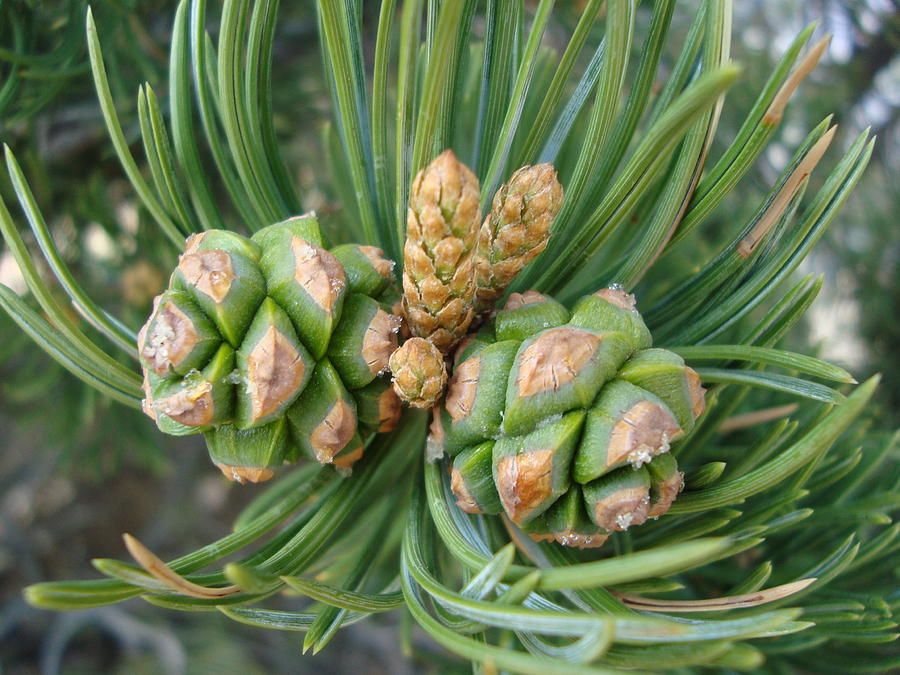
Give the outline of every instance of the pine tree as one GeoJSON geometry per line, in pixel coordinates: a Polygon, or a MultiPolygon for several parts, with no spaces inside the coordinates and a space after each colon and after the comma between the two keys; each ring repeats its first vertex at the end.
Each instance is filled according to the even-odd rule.
{"type": "MultiPolygon", "coordinates": [[[[361,4],[318,0],[319,34],[335,119],[322,138],[343,217],[321,217],[325,238],[379,248],[403,270],[406,329],[448,357],[450,388],[429,433],[429,412],[408,408],[392,431],[379,416],[378,394],[353,398],[359,420],[368,409],[372,433],[350,474],[312,460],[284,468],[237,519],[232,534],[166,564],[127,534],[125,544],[137,564],[98,559],[102,580],[43,583],[25,590],[30,603],[52,609],[88,608],[139,596],[165,608],[219,611],[234,620],[269,629],[304,631],[303,649],[322,649],[340,625],[402,606],[435,641],[473,663],[514,672],[598,672],[689,668],[876,671],[898,666],[896,654],[879,646],[896,638],[889,560],[900,544],[888,513],[897,506],[896,440],[872,435],[860,421],[878,381],[855,385],[851,374],[820,360],[776,348],[815,298],[821,281],[790,276],[837,215],[865,169],[874,141],[860,132],[812,195],[808,180],[835,138],[829,117],[810,131],[749,220],[731,223],[715,255],[678,264],[700,228],[766,147],[794,90],[815,65],[827,41],[809,45],[814,26],[797,36],[775,68],[734,139],[718,157],[711,150],[726,95],[741,69],[730,61],[731,3],[701,2],[675,63],[661,74],[676,2],[653,1],[646,32],[639,32],[635,0],[586,1],[561,55],[542,45],[555,2],[513,3],[382,1],[370,73],[363,49],[361,4]],[[469,434],[452,415],[470,405],[457,368],[482,355],[476,382],[508,378],[514,354],[556,330],[541,346],[553,353],[562,331],[578,329],[596,346],[595,333],[627,335],[609,365],[587,348],[583,371],[606,368],[604,380],[553,391],[540,411],[507,399],[499,434],[469,434]],[[515,440],[539,434],[563,456],[577,416],[614,417],[640,398],[666,421],[649,455],[626,459],[593,453],[524,512],[491,472],[505,459],[530,450],[515,440]],[[436,207],[448,224],[455,216],[415,178],[448,148],[467,166],[464,192],[470,200],[456,256],[434,253],[449,237],[407,231],[408,213],[436,207]],[[539,193],[518,171],[550,164],[564,191],[546,217],[515,206],[539,193]],[[606,505],[631,488],[640,491],[648,512],[605,520],[599,507],[586,533],[582,504],[606,505]],[[457,338],[433,308],[441,283],[463,305],[455,324],[468,333],[454,361],[451,352],[457,338]],[[266,609],[266,598],[286,588],[317,602],[303,612],[266,609]],[[681,384],[699,378],[708,392],[686,386],[687,400],[652,382],[678,371],[681,384]],[[429,287],[425,272],[449,260],[454,267],[429,287]],[[424,268],[412,267],[409,240],[427,254],[424,268]],[[472,284],[450,288],[457,269],[470,269],[472,284]],[[525,267],[506,277],[502,265],[519,256],[525,267]],[[492,479],[507,504],[490,504],[492,479]],[[248,550],[238,562],[214,564],[237,550],[248,550]],[[512,246],[518,223],[529,246],[512,246]],[[438,457],[453,441],[457,458],[438,457]],[[576,551],[571,542],[601,546],[576,551]]],[[[170,52],[168,111],[147,83],[136,99],[146,166],[132,155],[108,84],[99,34],[89,11],[87,36],[94,81],[115,152],[172,258],[211,233],[240,246],[305,210],[281,154],[273,122],[271,77],[277,2],[226,0],[215,41],[208,33],[205,0],[182,0],[176,12],[170,52]]],[[[91,300],[60,258],[21,168],[7,148],[7,171],[43,258],[31,257],[8,208],[0,205],[0,228],[40,309],[0,286],[0,304],[26,333],[72,373],[123,405],[138,409],[146,397],[136,368],[138,333],[91,300]],[[41,259],[86,322],[72,318],[38,270],[41,259]]],[[[177,363],[142,349],[144,367],[159,366],[159,377],[189,377],[254,333],[257,320],[285,326],[266,264],[253,262],[270,289],[252,302],[191,313],[201,302],[175,275],[169,296],[206,341],[177,363]]],[[[335,339],[353,342],[336,317],[327,335],[298,331],[294,341],[316,340],[308,370],[318,372],[335,339]]],[[[445,386],[439,372],[412,372],[420,362],[408,356],[396,365],[416,395],[445,386]]],[[[370,385],[343,372],[308,391],[363,390],[370,385]]],[[[235,428],[279,422],[237,408],[235,428]]],[[[215,437],[228,416],[195,425],[215,437]]],[[[362,445],[354,427],[336,453],[362,445]]],[[[228,451],[242,452],[244,440],[228,431],[228,451]]],[[[481,414],[481,389],[471,394],[472,414],[481,414]]]]}

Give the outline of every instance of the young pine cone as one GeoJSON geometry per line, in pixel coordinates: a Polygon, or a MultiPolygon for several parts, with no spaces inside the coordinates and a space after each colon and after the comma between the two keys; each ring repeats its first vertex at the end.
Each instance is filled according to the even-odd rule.
{"type": "Polygon", "coordinates": [[[568,546],[592,547],[601,545],[611,531],[620,531],[666,513],[682,486],[680,473],[668,443],[690,430],[706,405],[699,376],[674,352],[651,348],[651,336],[634,304],[634,296],[617,289],[605,289],[581,299],[570,312],[559,302],[535,292],[512,295],[506,307],[470,341],[460,348],[445,400],[436,412],[440,438],[431,438],[453,457],[451,487],[462,509],[471,513],[504,513],[535,538],[549,538],[568,546]]]}
{"type": "Polygon", "coordinates": [[[375,247],[347,245],[325,251],[315,216],[305,215],[272,225],[247,238],[228,231],[212,230],[189,237],[167,290],[156,299],[153,312],[137,338],[144,375],[144,410],[164,432],[177,435],[204,433],[212,459],[228,478],[240,482],[266,480],[283,461],[295,460],[301,451],[323,462],[347,468],[363,453],[362,435],[390,427],[400,415],[399,402],[384,374],[397,341],[398,318],[385,312],[376,299],[390,284],[393,266],[375,247]]]}
{"type": "Polygon", "coordinates": [[[494,196],[491,209],[479,231],[475,261],[476,271],[476,293],[475,308],[477,313],[485,313],[490,311],[519,272],[546,248],[550,227],[563,202],[563,191],[552,165],[546,163],[519,168],[494,196]]]}
{"type": "Polygon", "coordinates": [[[479,186],[477,177],[447,149],[416,175],[411,187],[407,219],[407,237],[404,249],[403,291],[403,308],[412,335],[427,339],[445,354],[465,335],[474,317],[474,253],[479,221],[479,186]]]}

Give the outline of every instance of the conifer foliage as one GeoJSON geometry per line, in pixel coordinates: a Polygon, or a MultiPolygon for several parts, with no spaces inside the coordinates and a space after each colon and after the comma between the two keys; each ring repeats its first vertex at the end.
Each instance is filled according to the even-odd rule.
{"type": "Polygon", "coordinates": [[[292,243],[267,243],[267,228],[305,213],[274,125],[271,81],[277,0],[226,0],[215,17],[204,0],[181,0],[174,18],[166,98],[144,83],[136,95],[143,152],[128,143],[107,78],[102,43],[90,11],[85,19],[92,74],[113,147],[160,239],[171,242],[172,268],[185,248],[233,251],[250,295],[204,306],[184,258],[144,337],[92,301],[61,258],[24,174],[8,149],[5,161],[21,214],[0,203],[0,229],[31,291],[27,300],[0,286],[0,304],[19,326],[69,371],[121,404],[138,409],[146,399],[138,364],[165,381],[149,385],[155,401],[181,378],[205,378],[204,392],[236,406],[196,427],[213,434],[211,449],[246,462],[244,434],[282,423],[281,408],[315,393],[287,419],[294,443],[303,443],[340,398],[359,421],[337,453],[352,445],[352,473],[313,460],[282,468],[283,453],[252,466],[279,473],[236,520],[232,534],[166,563],[126,534],[131,561],[94,560],[104,579],[46,582],[25,590],[30,603],[55,610],[94,607],[138,596],[172,610],[213,610],[255,627],[304,632],[303,649],[322,649],[338,628],[372,614],[403,608],[436,642],[465,659],[508,672],[576,673],[693,668],[861,671],[895,668],[897,594],[886,593],[900,530],[889,521],[899,487],[894,441],[867,434],[859,420],[876,386],[818,359],[776,348],[814,299],[822,282],[792,274],[838,214],[869,161],[873,141],[864,130],[838,154],[830,117],[810,130],[747,222],[728,220],[727,235],[712,257],[694,253],[703,226],[773,138],[791,94],[815,65],[827,42],[811,43],[812,26],[796,37],[764,84],[736,136],[714,150],[718,120],[741,68],[730,61],[731,2],[701,1],[682,42],[671,36],[675,1],[587,0],[560,51],[547,47],[546,32],[561,9],[552,2],[382,0],[371,55],[365,49],[362,2],[317,0],[318,28],[333,113],[322,142],[342,214],[323,214],[317,250],[339,258],[338,242],[356,241],[339,266],[352,288],[342,307],[360,326],[309,325],[277,279],[292,243]],[[394,354],[395,387],[438,402],[436,411],[385,409],[387,385],[362,361],[357,331],[370,314],[400,306],[421,345],[394,354]],[[217,363],[223,351],[251,357],[275,330],[274,345],[307,359],[293,389],[266,411],[242,384],[216,391],[235,363],[217,363]],[[383,297],[363,279],[364,247],[378,248],[402,270],[404,299],[383,297]],[[175,360],[159,351],[165,308],[190,322],[196,341],[175,360]],[[582,366],[553,380],[519,352],[578,354],[582,339],[582,366]],[[421,176],[437,157],[455,177],[454,208],[421,176]],[[547,489],[537,494],[520,480],[538,455],[549,463],[534,474],[547,489]],[[459,247],[436,249],[448,237],[424,226],[443,217],[459,247]],[[272,608],[275,593],[298,594],[292,609],[272,608]],[[434,299],[445,292],[456,319],[446,321],[434,299]],[[21,232],[26,221],[41,249],[30,253],[21,232]],[[507,390],[510,368],[519,368],[522,392],[507,390]],[[538,194],[547,201],[547,213],[526,208],[538,194]],[[602,343],[611,347],[613,365],[596,357],[602,343]]]}

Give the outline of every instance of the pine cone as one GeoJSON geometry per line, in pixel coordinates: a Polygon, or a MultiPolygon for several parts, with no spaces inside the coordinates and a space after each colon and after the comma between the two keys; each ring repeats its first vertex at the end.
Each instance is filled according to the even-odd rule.
{"type": "Polygon", "coordinates": [[[479,221],[479,186],[477,177],[447,149],[418,174],[411,185],[407,221],[407,237],[404,249],[403,308],[412,335],[428,339],[445,354],[465,335],[474,317],[473,305],[475,289],[474,272],[474,253],[479,221]]]}
{"type": "Polygon", "coordinates": [[[137,339],[144,375],[144,411],[167,433],[182,435],[204,432],[213,460],[231,480],[254,482],[272,477],[272,468],[295,458],[301,450],[322,462],[347,467],[362,454],[361,435],[390,425],[399,414],[399,404],[383,374],[397,342],[398,318],[385,312],[375,299],[391,282],[393,264],[382,257],[380,248],[348,245],[325,251],[315,217],[307,214],[267,227],[249,238],[218,229],[190,236],[168,288],[154,303],[154,310],[137,339]]]}
{"type": "Polygon", "coordinates": [[[483,313],[490,311],[519,272],[545,249],[549,238],[549,230],[563,203],[563,189],[557,179],[556,172],[552,165],[546,163],[519,168],[494,196],[492,206],[479,232],[475,262],[476,270],[476,312],[483,313]]]}
{"type": "Polygon", "coordinates": [[[534,538],[551,538],[564,545],[584,547],[600,546],[611,531],[620,531],[665,513],[681,489],[681,475],[668,444],[690,430],[706,405],[698,375],[671,351],[651,348],[651,336],[635,306],[634,297],[618,289],[604,289],[579,301],[570,314],[560,303],[534,292],[513,295],[505,308],[468,343],[461,346],[444,404],[435,411],[440,437],[430,439],[454,457],[450,484],[461,509],[471,513],[505,513],[534,538]]]}

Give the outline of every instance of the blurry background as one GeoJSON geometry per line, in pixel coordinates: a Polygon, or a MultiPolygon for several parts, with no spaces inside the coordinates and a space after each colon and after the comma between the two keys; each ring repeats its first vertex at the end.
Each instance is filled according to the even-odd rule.
{"type": "MultiPolygon", "coordinates": [[[[321,655],[300,657],[299,635],[247,629],[215,614],[174,614],[135,600],[109,608],[61,615],[35,610],[24,604],[19,589],[35,581],[93,576],[91,557],[122,557],[121,532],[132,532],[165,559],[227,533],[231,519],[255,492],[228,484],[208,462],[201,441],[160,436],[150,420],[100,397],[46,358],[4,315],[0,319],[0,673],[281,673],[469,671],[466,665],[441,661],[440,652],[413,632],[414,661],[405,659],[398,645],[399,611],[343,630],[321,655]]],[[[743,78],[729,93],[712,158],[733,135],[772,66],[798,31],[813,20],[834,36],[825,58],[792,100],[775,141],[710,222],[702,246],[713,247],[730,216],[755,206],[808,130],[831,111],[841,128],[836,144],[846,146],[858,130],[871,125],[879,139],[868,172],[830,232],[800,270],[825,276],[824,291],[788,344],[847,366],[859,380],[878,370],[886,374],[872,417],[877,428],[895,428],[900,412],[900,235],[897,228],[900,82],[900,13],[895,2],[876,0],[854,2],[759,0],[735,4],[733,58],[744,66],[743,78]]],[[[69,266],[103,306],[139,326],[167,275],[157,243],[122,174],[104,130],[88,69],[83,33],[85,2],[21,0],[0,4],[0,139],[15,149],[69,266]]],[[[340,217],[342,209],[323,172],[321,129],[329,114],[311,3],[282,3],[275,55],[276,124],[288,163],[306,201],[324,216],[340,217]]],[[[138,84],[148,81],[165,102],[168,46],[174,1],[109,0],[93,6],[116,104],[140,157],[135,101],[138,84]]],[[[557,21],[546,37],[547,46],[559,45],[572,27],[580,2],[558,2],[557,21]]],[[[695,3],[679,3],[670,38],[671,53],[680,43],[695,3]]],[[[10,255],[0,248],[0,281],[20,291],[24,288],[10,255]]],[[[365,3],[366,26],[374,26],[378,3],[365,3]]],[[[691,266],[688,246],[670,264],[691,266]]],[[[7,198],[11,187],[3,181],[0,190],[7,198]]]]}

